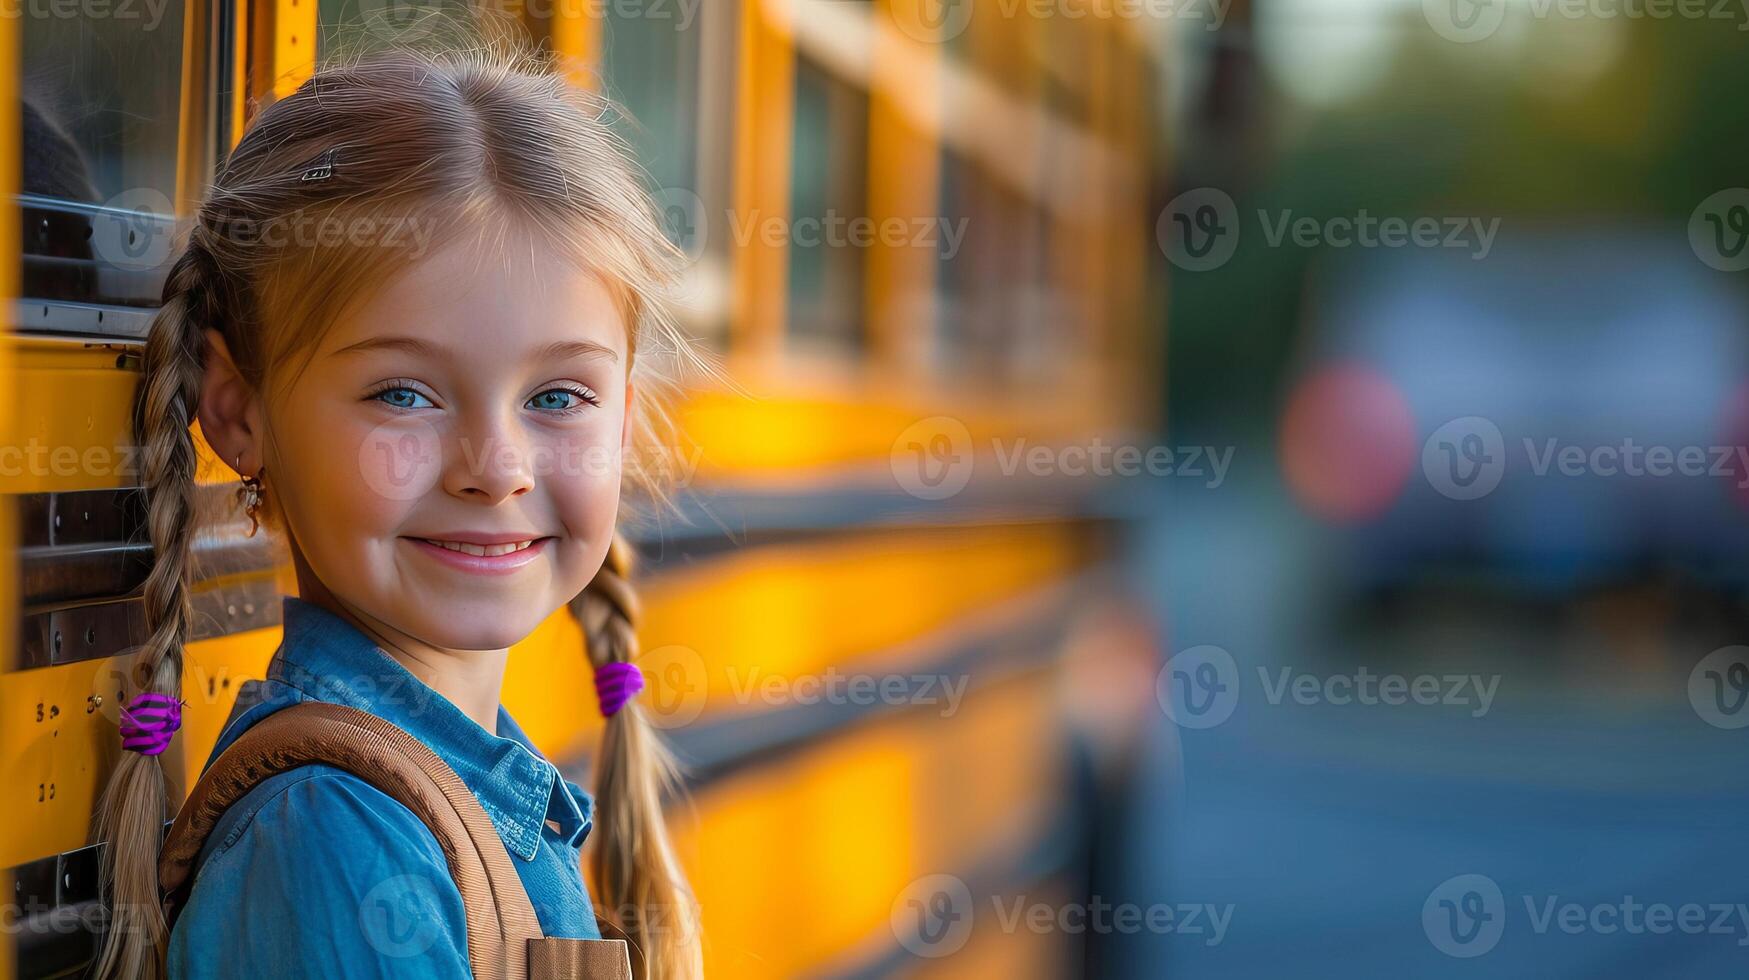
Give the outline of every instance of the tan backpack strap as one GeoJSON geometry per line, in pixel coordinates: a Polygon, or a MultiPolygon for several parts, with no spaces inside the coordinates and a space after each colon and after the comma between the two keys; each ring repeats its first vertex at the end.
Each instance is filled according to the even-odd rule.
{"type": "Polygon", "coordinates": [[[254,725],[225,750],[198,781],[177,816],[161,852],[159,870],[167,917],[172,923],[192,884],[188,876],[205,842],[225,810],[266,778],[307,764],[327,764],[351,773],[410,808],[435,834],[463,900],[471,969],[476,980],[521,980],[528,976],[530,940],[542,938],[539,922],[502,841],[475,796],[449,766],[429,748],[398,727],[372,714],[342,705],[309,701],[278,710],[254,725]]]}
{"type": "Polygon", "coordinates": [[[642,952],[623,930],[599,916],[595,919],[603,939],[592,940],[546,937],[529,940],[529,980],[646,980],[647,968],[642,952]]]}
{"type": "Polygon", "coordinates": [[[629,963],[626,942],[617,939],[585,940],[558,938],[540,938],[529,941],[528,980],[635,980],[629,963]]]}

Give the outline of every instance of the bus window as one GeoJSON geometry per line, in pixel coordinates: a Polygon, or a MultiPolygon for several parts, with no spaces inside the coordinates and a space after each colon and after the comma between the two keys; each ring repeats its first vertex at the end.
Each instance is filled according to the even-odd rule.
{"type": "MultiPolygon", "coordinates": [[[[148,306],[156,304],[161,290],[179,187],[179,148],[183,95],[184,0],[167,0],[161,5],[141,5],[132,17],[26,17],[21,19],[21,203],[24,221],[22,296],[55,303],[32,305],[42,319],[20,325],[27,329],[67,329],[101,333],[131,320],[119,311],[100,329],[90,305],[148,306]]],[[[207,160],[187,161],[203,175],[207,160]]]]}
{"type": "Polygon", "coordinates": [[[734,70],[722,52],[733,49],[737,13],[727,5],[703,5],[694,11],[680,4],[640,10],[609,4],[602,22],[601,74],[606,92],[629,116],[620,127],[651,182],[666,232],[689,259],[676,309],[694,336],[722,351],[728,334],[727,275],[734,226],[716,216],[727,216],[730,191],[728,161],[732,146],[734,70]]]}
{"type": "Polygon", "coordinates": [[[789,278],[790,335],[793,346],[856,353],[863,347],[863,269],[867,216],[867,163],[868,100],[865,92],[831,75],[808,57],[798,57],[796,65],[789,278]]]}
{"type": "Polygon", "coordinates": [[[941,153],[940,202],[943,219],[964,232],[959,251],[942,250],[938,256],[938,313],[933,329],[930,356],[933,373],[942,378],[980,378],[999,385],[1046,380],[1076,352],[1076,332],[1082,329],[1055,291],[1049,260],[1049,217],[1042,207],[993,180],[989,174],[961,154],[944,146],[941,153]]]}
{"type": "Polygon", "coordinates": [[[683,22],[677,5],[672,17],[659,17],[639,11],[624,11],[616,4],[609,7],[604,26],[603,60],[609,93],[631,114],[632,122],[623,133],[637,150],[637,156],[658,189],[683,188],[697,193],[696,173],[698,120],[699,21],[683,22]]]}
{"type": "Polygon", "coordinates": [[[422,38],[433,35],[449,40],[465,40],[481,16],[506,16],[489,7],[483,8],[469,0],[419,0],[415,4],[396,0],[318,0],[317,59],[321,58],[338,42],[349,52],[395,43],[416,43],[422,38]]]}
{"type": "Polygon", "coordinates": [[[998,333],[1012,311],[1009,306],[1023,279],[1003,267],[1005,249],[1010,244],[990,226],[1002,219],[1000,205],[991,199],[999,190],[976,163],[943,145],[940,172],[940,208],[946,220],[965,230],[958,252],[939,251],[937,283],[940,294],[931,358],[938,377],[996,379],[1000,366],[997,362],[1004,345],[998,333]]]}

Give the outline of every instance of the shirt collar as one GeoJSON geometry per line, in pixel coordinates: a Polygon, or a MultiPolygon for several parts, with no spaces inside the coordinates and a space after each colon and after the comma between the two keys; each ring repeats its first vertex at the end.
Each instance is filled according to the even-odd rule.
{"type": "Polygon", "coordinates": [[[545,820],[555,821],[560,838],[577,847],[592,824],[593,799],[578,786],[565,779],[538,750],[502,705],[498,707],[496,733],[488,732],[453,703],[413,675],[349,621],[314,603],[290,595],[282,597],[283,641],[268,670],[268,678],[288,684],[311,698],[367,711],[398,726],[436,752],[474,793],[510,852],[530,861],[536,856],[545,820]]]}

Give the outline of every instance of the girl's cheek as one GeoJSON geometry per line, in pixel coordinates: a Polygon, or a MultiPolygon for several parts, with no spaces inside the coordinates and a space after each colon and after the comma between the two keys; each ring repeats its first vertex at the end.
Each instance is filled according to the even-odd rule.
{"type": "Polygon", "coordinates": [[[355,434],[353,451],[340,453],[340,466],[335,467],[336,475],[343,481],[351,478],[356,493],[369,499],[371,508],[391,512],[436,490],[442,477],[444,448],[437,430],[428,423],[415,419],[398,419],[355,434]]]}
{"type": "Polygon", "coordinates": [[[359,544],[371,533],[399,529],[418,499],[440,488],[442,452],[434,429],[420,422],[372,426],[312,413],[307,424],[293,428],[294,436],[282,440],[281,483],[291,514],[305,518],[302,539],[309,549],[321,548],[319,541],[329,540],[359,544]]]}
{"type": "Polygon", "coordinates": [[[602,536],[604,527],[610,529],[617,516],[623,463],[617,441],[608,441],[591,431],[558,438],[548,444],[548,464],[536,468],[537,484],[546,486],[561,520],[577,536],[591,538],[602,536]]]}
{"type": "Polygon", "coordinates": [[[607,484],[617,485],[623,461],[617,440],[617,430],[604,419],[575,431],[558,434],[537,446],[536,475],[540,477],[556,477],[568,484],[595,486],[607,484]]]}

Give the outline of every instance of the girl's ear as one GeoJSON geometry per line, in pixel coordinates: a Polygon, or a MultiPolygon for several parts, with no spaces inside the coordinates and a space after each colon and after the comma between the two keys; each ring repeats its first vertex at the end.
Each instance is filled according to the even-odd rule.
{"type": "Polygon", "coordinates": [[[203,436],[225,464],[237,467],[240,474],[255,474],[262,464],[260,436],[265,426],[258,397],[237,369],[222,335],[217,329],[204,329],[206,348],[198,418],[203,436]]]}

